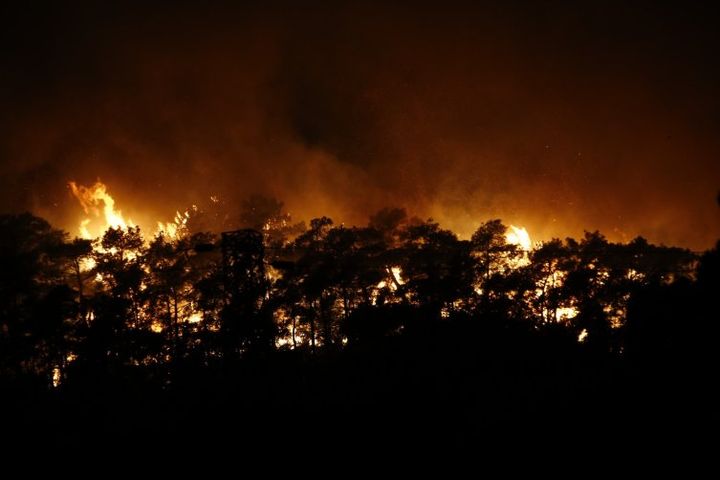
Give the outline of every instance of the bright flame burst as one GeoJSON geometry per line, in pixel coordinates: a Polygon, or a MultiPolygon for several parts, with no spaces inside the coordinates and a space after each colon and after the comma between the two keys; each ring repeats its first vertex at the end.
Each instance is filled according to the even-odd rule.
{"type": "MultiPolygon", "coordinates": [[[[110,228],[120,228],[125,229],[136,226],[133,221],[124,217],[121,211],[115,208],[115,200],[108,192],[107,186],[99,181],[89,187],[84,186],[72,181],[68,183],[72,193],[79,202],[87,216],[80,221],[79,232],[82,238],[91,240],[100,237],[110,228]]],[[[172,239],[179,239],[187,233],[187,224],[190,217],[190,210],[183,212],[177,211],[173,221],[167,222],[158,221],[155,235],[163,235],[172,239]]],[[[193,209],[198,208],[193,205],[193,209]]]]}
{"type": "Polygon", "coordinates": [[[60,367],[56,366],[55,366],[52,371],[52,376],[51,380],[53,388],[57,388],[60,384],[62,379],[62,373],[60,367]]]}
{"type": "MultiPolygon", "coordinates": [[[[85,239],[94,240],[100,237],[110,228],[120,228],[125,230],[136,225],[129,219],[124,217],[121,211],[116,209],[115,199],[108,193],[108,189],[106,185],[99,181],[88,187],[69,181],[69,186],[74,197],[78,200],[86,215],[80,222],[79,227],[80,236],[85,239]]],[[[184,212],[177,211],[173,221],[167,222],[156,222],[157,229],[154,235],[162,235],[171,240],[178,240],[188,235],[188,225],[191,209],[184,212]]],[[[200,323],[203,319],[202,312],[196,310],[194,305],[187,302],[181,302],[178,306],[180,310],[190,312],[179,321],[190,323],[200,323]]],[[[96,264],[95,260],[91,257],[83,260],[81,267],[82,271],[88,271],[94,268],[96,264]]],[[[159,320],[153,320],[150,324],[150,330],[156,333],[164,332],[164,326],[159,320]]],[[[55,387],[62,381],[60,369],[53,370],[52,382],[55,387]]],[[[93,249],[96,253],[104,253],[104,249],[98,242],[94,242],[93,249]]],[[[95,279],[99,282],[103,281],[102,276],[98,273],[95,279]]],[[[197,207],[193,205],[191,210],[196,211],[197,207]]],[[[91,311],[90,317],[94,316],[91,311]]]]}
{"type": "MultiPolygon", "coordinates": [[[[157,230],[156,234],[162,234],[172,239],[178,239],[184,236],[187,231],[187,225],[190,215],[190,211],[186,210],[185,212],[181,212],[177,211],[174,220],[170,222],[157,222],[157,230]]],[[[194,210],[196,208],[193,204],[194,210]]]]}
{"type": "Polygon", "coordinates": [[[399,286],[405,285],[405,281],[402,277],[402,269],[397,266],[393,266],[385,270],[388,275],[386,279],[381,281],[376,285],[376,289],[371,294],[371,300],[373,305],[376,305],[380,290],[387,288],[392,292],[396,292],[399,286]]]}
{"type": "Polygon", "coordinates": [[[586,341],[588,334],[588,333],[587,329],[582,329],[577,338],[577,340],[579,343],[583,343],[586,341]]]}
{"type": "Polygon", "coordinates": [[[516,245],[520,247],[523,251],[530,251],[532,248],[532,244],[528,231],[523,227],[518,227],[510,225],[507,233],[506,234],[506,241],[510,244],[516,245]]]}
{"type": "Polygon", "coordinates": [[[376,286],[376,288],[381,289],[387,287],[392,291],[396,291],[398,286],[398,285],[402,285],[406,282],[402,278],[402,269],[396,266],[392,266],[387,272],[392,276],[385,280],[380,281],[376,286]],[[390,280],[389,284],[387,280],[390,280]]]}
{"type": "Polygon", "coordinates": [[[111,195],[107,192],[107,186],[98,181],[90,187],[78,185],[73,181],[70,181],[69,186],[73,194],[78,200],[83,208],[84,212],[90,216],[82,219],[79,228],[80,236],[85,239],[93,239],[98,237],[104,233],[108,228],[120,228],[124,229],[135,226],[130,219],[126,220],[120,211],[115,209],[115,201],[111,195]]]}

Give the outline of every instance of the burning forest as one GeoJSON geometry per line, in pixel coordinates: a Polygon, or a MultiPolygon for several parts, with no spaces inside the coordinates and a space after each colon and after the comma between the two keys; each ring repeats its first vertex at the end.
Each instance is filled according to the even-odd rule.
{"type": "Polygon", "coordinates": [[[0,406],[9,418],[7,437],[23,446],[45,437],[78,446],[98,440],[182,451],[205,440],[226,439],[238,452],[289,440],[301,450],[438,452],[490,444],[534,448],[551,444],[563,453],[613,435],[613,449],[655,439],[668,445],[718,416],[718,398],[711,381],[720,371],[717,343],[720,254],[718,106],[717,16],[703,5],[613,2],[420,2],[412,8],[389,2],[143,2],[81,2],[1,6],[0,102],[0,406]]]}

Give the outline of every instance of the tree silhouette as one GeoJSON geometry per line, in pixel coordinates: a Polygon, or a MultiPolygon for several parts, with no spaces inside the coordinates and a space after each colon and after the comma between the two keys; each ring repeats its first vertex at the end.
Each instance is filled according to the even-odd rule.
{"type": "Polygon", "coordinates": [[[94,265],[90,262],[93,256],[92,241],[84,239],[76,238],[71,242],[64,244],[62,250],[61,254],[66,263],[65,269],[66,281],[75,290],[78,306],[78,316],[77,320],[80,322],[87,322],[87,315],[88,313],[85,302],[85,298],[88,293],[89,285],[90,281],[95,277],[94,265]]]}
{"type": "Polygon", "coordinates": [[[62,283],[62,263],[60,259],[60,250],[64,240],[64,233],[54,229],[44,220],[29,214],[0,216],[0,313],[0,374],[9,375],[35,370],[46,376],[59,354],[58,338],[61,334],[68,294],[62,283]],[[46,321],[40,316],[53,306],[58,308],[46,321]],[[36,354],[35,342],[42,342],[47,344],[39,349],[45,352],[38,358],[36,354]]]}
{"type": "Polygon", "coordinates": [[[427,319],[436,320],[448,315],[455,307],[455,302],[467,297],[472,293],[474,263],[470,254],[470,242],[458,240],[452,232],[440,229],[437,223],[429,221],[415,225],[408,225],[403,232],[403,243],[400,248],[403,255],[401,266],[406,280],[404,289],[412,300],[427,310],[427,319]]]}
{"type": "Polygon", "coordinates": [[[295,313],[304,313],[303,321],[309,325],[309,338],[310,346],[314,350],[319,339],[329,349],[333,344],[333,312],[331,311],[336,294],[332,290],[333,260],[325,248],[325,241],[333,222],[327,216],[311,220],[309,229],[296,238],[291,248],[295,251],[298,256],[293,270],[289,275],[290,282],[299,294],[299,303],[303,308],[297,309],[295,313]],[[322,332],[318,332],[318,322],[322,327],[322,332]]]}
{"type": "Polygon", "coordinates": [[[560,321],[559,308],[575,308],[571,300],[563,295],[563,284],[568,272],[572,270],[572,262],[569,249],[557,238],[543,244],[530,254],[530,264],[526,269],[531,278],[531,282],[535,285],[540,293],[531,299],[530,304],[533,316],[539,319],[542,324],[554,323],[560,321]]]}
{"type": "Polygon", "coordinates": [[[227,359],[235,358],[238,354],[269,349],[274,345],[275,331],[271,313],[267,307],[268,282],[265,274],[264,253],[261,234],[253,229],[222,233],[223,271],[223,287],[225,295],[225,304],[221,316],[222,331],[225,337],[225,355],[227,359]]]}
{"type": "Polygon", "coordinates": [[[720,244],[700,256],[681,248],[653,245],[641,236],[625,244],[611,242],[598,232],[586,233],[582,239],[548,240],[527,253],[506,241],[506,228],[499,219],[482,223],[470,240],[462,240],[435,222],[409,219],[404,209],[384,209],[371,216],[367,228],[337,226],[327,217],[313,219],[307,229],[291,223],[280,202],[252,196],[244,205],[243,222],[259,228],[227,231],[220,236],[188,229],[173,239],[162,234],[146,242],[138,228],[109,229],[98,240],[67,240],[67,235],[33,215],[0,215],[0,387],[31,407],[38,398],[65,413],[64,407],[76,409],[58,418],[75,418],[90,404],[86,428],[95,431],[94,416],[109,415],[129,437],[149,426],[206,435],[214,428],[256,428],[270,436],[285,431],[297,412],[316,423],[308,435],[317,434],[338,419],[377,429],[399,420],[409,440],[421,430],[458,434],[448,420],[465,425],[469,415],[487,431],[543,425],[551,417],[554,429],[575,424],[576,419],[592,411],[593,422],[620,428],[646,409],[650,415],[679,403],[687,412],[708,410],[713,398],[709,382],[720,364],[716,349],[720,244]],[[158,404],[168,409],[162,422],[155,419],[158,404]],[[686,400],[679,394],[662,395],[670,388],[688,393],[686,400]],[[185,422],[200,413],[211,418],[185,422]]]}

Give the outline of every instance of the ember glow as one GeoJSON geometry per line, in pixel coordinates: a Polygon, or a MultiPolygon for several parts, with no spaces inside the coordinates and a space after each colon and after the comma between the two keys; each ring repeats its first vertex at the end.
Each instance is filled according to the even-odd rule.
{"type": "Polygon", "coordinates": [[[588,333],[587,329],[582,329],[580,333],[578,335],[577,340],[579,343],[583,343],[587,339],[588,333]]]}

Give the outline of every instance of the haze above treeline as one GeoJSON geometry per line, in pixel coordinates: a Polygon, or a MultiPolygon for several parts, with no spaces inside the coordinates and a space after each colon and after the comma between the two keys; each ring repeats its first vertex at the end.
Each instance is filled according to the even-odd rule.
{"type": "Polygon", "coordinates": [[[328,214],[338,223],[364,225],[369,215],[385,206],[400,206],[422,219],[432,217],[465,238],[491,217],[527,227],[534,239],[581,237],[583,230],[601,230],[610,240],[627,242],[639,234],[653,242],[705,250],[720,236],[720,221],[715,202],[720,181],[718,118],[717,12],[701,4],[642,2],[525,3],[520,2],[358,3],[212,2],[201,5],[173,2],[74,3],[70,5],[40,4],[0,7],[0,39],[6,47],[0,57],[0,165],[0,212],[20,212],[28,209],[73,233],[81,212],[66,185],[72,180],[88,185],[99,178],[108,184],[124,213],[171,219],[175,212],[219,195],[231,207],[255,192],[280,199],[297,221],[328,214]]]}

